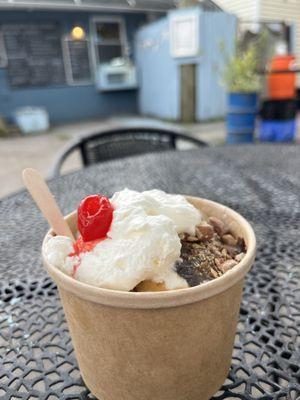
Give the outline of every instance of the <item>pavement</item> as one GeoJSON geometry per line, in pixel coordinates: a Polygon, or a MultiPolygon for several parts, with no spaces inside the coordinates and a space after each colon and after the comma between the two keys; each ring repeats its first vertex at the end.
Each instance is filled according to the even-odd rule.
{"type": "MultiPolygon", "coordinates": [[[[24,168],[31,167],[38,169],[45,178],[49,178],[52,167],[59,153],[73,140],[77,137],[85,135],[110,128],[136,126],[146,126],[170,128],[176,130],[182,130],[213,145],[224,144],[225,136],[225,126],[223,121],[204,123],[187,124],[171,123],[150,118],[146,118],[135,116],[128,117],[116,117],[107,119],[88,121],[57,126],[50,129],[47,133],[8,138],[0,138],[0,198],[22,189],[23,185],[21,178],[21,173],[24,168]]],[[[82,167],[79,153],[74,153],[66,160],[61,173],[67,173],[73,171],[82,167]]]]}

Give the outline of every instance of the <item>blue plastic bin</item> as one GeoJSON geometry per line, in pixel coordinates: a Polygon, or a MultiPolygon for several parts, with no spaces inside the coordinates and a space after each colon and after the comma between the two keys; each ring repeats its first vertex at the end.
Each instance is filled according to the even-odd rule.
{"type": "Polygon", "coordinates": [[[296,133],[296,119],[286,120],[285,121],[279,120],[264,120],[260,121],[259,128],[259,135],[260,141],[267,142],[265,141],[272,142],[289,142],[294,140],[296,133]]]}
{"type": "Polygon", "coordinates": [[[228,93],[228,102],[226,123],[227,129],[227,143],[231,144],[244,143],[249,143],[253,141],[255,128],[255,123],[257,112],[257,106],[258,98],[257,93],[228,93]]]}

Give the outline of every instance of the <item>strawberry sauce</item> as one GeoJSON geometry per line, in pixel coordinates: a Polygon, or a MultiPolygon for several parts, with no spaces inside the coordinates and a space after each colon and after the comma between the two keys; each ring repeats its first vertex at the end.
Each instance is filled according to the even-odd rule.
{"type": "MultiPolygon", "coordinates": [[[[68,255],[70,257],[79,256],[83,253],[92,251],[98,243],[108,238],[107,234],[111,225],[113,217],[113,207],[107,197],[100,195],[90,195],[82,200],[78,208],[78,218],[77,223],[79,232],[81,234],[73,245],[73,252],[68,255]]],[[[77,271],[80,265],[80,259],[79,262],[73,266],[73,270],[72,277],[74,278],[77,271]]]]}

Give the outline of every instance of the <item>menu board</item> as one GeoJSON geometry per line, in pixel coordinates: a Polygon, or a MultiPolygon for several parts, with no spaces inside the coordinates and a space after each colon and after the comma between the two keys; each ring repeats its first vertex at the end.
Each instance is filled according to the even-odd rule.
{"type": "Polygon", "coordinates": [[[5,68],[7,65],[7,57],[5,48],[4,43],[3,35],[1,31],[0,32],[0,68],[5,68]]]}
{"type": "Polygon", "coordinates": [[[91,71],[89,55],[89,44],[88,40],[84,39],[80,40],[76,40],[65,38],[64,41],[64,56],[65,62],[67,82],[70,84],[82,84],[90,82],[92,78],[91,75],[91,71]]]}
{"type": "Polygon", "coordinates": [[[56,23],[34,24],[2,24],[1,29],[6,50],[8,74],[11,87],[43,86],[56,85],[65,83],[65,73],[62,53],[61,38],[61,30],[60,25],[56,23]]]}

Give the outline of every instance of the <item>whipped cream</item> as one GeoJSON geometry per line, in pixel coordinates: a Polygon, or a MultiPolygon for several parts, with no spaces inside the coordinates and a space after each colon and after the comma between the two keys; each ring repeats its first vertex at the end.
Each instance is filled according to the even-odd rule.
{"type": "Polygon", "coordinates": [[[78,280],[94,286],[111,289],[129,291],[142,281],[147,279],[156,282],[164,282],[167,289],[175,289],[187,287],[186,281],[178,275],[174,268],[174,264],[180,257],[181,244],[178,234],[185,232],[194,235],[196,226],[201,222],[201,213],[182,196],[178,195],[170,195],[158,190],[151,190],[139,193],[128,188],[114,194],[110,200],[114,208],[113,219],[110,229],[105,240],[99,242],[91,251],[82,253],[78,256],[70,256],[73,251],[71,240],[67,237],[57,236],[50,238],[45,247],[45,255],[48,262],[78,280]]]}

